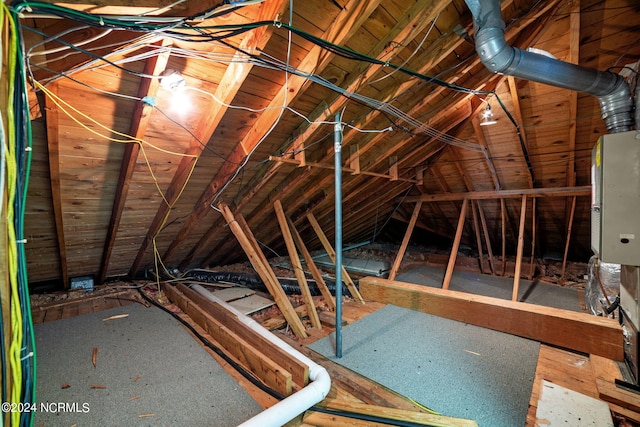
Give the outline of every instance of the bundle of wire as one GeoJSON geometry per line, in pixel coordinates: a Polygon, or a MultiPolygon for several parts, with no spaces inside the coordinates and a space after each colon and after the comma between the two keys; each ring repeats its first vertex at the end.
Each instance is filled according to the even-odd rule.
{"type": "Polygon", "coordinates": [[[21,40],[17,30],[17,15],[9,10],[3,2],[0,12],[0,33],[3,37],[2,46],[2,64],[6,65],[7,75],[2,88],[6,93],[6,115],[2,117],[1,135],[2,153],[2,192],[7,191],[0,198],[0,209],[6,209],[8,243],[7,248],[7,267],[9,282],[9,287],[0,291],[9,293],[9,314],[2,312],[2,330],[0,342],[2,354],[2,402],[9,403],[8,419],[0,420],[4,424],[7,420],[11,426],[28,426],[33,425],[35,399],[36,373],[35,339],[31,314],[25,252],[24,223],[25,205],[28,187],[31,159],[31,132],[26,85],[26,76],[22,54],[23,50],[21,40]],[[5,342],[4,336],[10,336],[10,343],[5,342]],[[6,325],[6,319],[10,319],[10,323],[6,325]]]}

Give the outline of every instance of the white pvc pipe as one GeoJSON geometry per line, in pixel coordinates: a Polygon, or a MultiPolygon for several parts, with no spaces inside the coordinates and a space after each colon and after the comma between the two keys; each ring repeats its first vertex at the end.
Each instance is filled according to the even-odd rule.
{"type": "Polygon", "coordinates": [[[285,424],[315,404],[323,400],[330,390],[331,381],[327,370],[299,352],[246,315],[217,297],[213,296],[211,292],[199,285],[192,285],[192,289],[211,301],[216,303],[237,316],[239,321],[281,349],[301,362],[309,366],[309,378],[310,382],[307,386],[241,424],[240,427],[279,427],[285,424]]]}

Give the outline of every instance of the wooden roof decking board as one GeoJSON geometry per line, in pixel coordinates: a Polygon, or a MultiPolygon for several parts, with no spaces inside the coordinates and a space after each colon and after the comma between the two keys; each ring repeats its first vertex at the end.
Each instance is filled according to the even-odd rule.
{"type": "MultiPolygon", "coordinates": [[[[291,203],[291,212],[298,215],[309,208],[319,214],[330,215],[333,189],[331,171],[259,162],[295,147],[305,147],[307,161],[330,165],[333,161],[331,126],[310,126],[300,117],[288,111],[259,147],[237,146],[254,124],[262,123],[251,131],[263,137],[269,128],[259,118],[266,113],[228,109],[210,137],[200,137],[223,157],[255,147],[254,156],[222,196],[227,201],[235,201],[252,225],[261,225],[267,241],[277,229],[269,220],[268,201],[280,196],[291,203]]],[[[511,113],[516,107],[500,77],[489,73],[478,60],[474,46],[453,31],[458,24],[472,34],[470,13],[463,0],[436,2],[428,0],[395,2],[383,0],[370,3],[367,14],[339,44],[350,46],[370,55],[475,90],[496,90],[511,113]]],[[[376,135],[346,129],[343,143],[345,164],[351,147],[359,146],[361,171],[389,174],[389,158],[396,155],[401,179],[414,179],[417,166],[425,166],[423,191],[429,194],[465,190],[464,177],[482,191],[496,185],[484,161],[475,161],[476,153],[456,148],[457,161],[446,153],[428,151],[437,145],[403,121],[342,97],[326,87],[290,76],[290,106],[310,118],[331,121],[344,107],[344,119],[363,129],[382,129],[395,124],[395,131],[376,135]],[[435,163],[445,185],[439,185],[429,168],[435,163]]],[[[575,185],[589,185],[590,149],[599,135],[605,132],[594,97],[578,94],[574,112],[569,113],[569,92],[516,79],[524,132],[537,187],[565,186],[568,181],[566,151],[575,145],[575,185]],[[575,123],[575,142],[569,128],[575,123]]],[[[435,86],[391,68],[322,53],[327,60],[311,70],[341,86],[395,106],[422,122],[473,143],[478,141],[472,122],[485,95],[466,95],[435,86]]],[[[76,187],[74,194],[65,198],[57,211],[102,222],[102,212],[109,212],[123,147],[100,141],[61,115],[59,152],[61,188],[76,187]],[[84,199],[102,200],[103,204],[78,204],[67,210],[66,205],[84,199]]],[[[224,248],[229,234],[218,214],[201,211],[197,221],[188,218],[218,170],[229,166],[210,152],[204,150],[184,193],[167,218],[169,224],[157,237],[158,248],[172,265],[192,266],[213,256],[215,248],[224,248]]],[[[580,63],[603,70],[615,64],[619,66],[638,60],[637,29],[631,18],[640,11],[623,0],[582,0],[578,33],[580,63]]],[[[568,32],[576,14],[559,2],[535,3],[517,0],[502,3],[508,40],[523,48],[534,46],[548,50],[560,58],[569,58],[571,39],[568,32]]],[[[132,245],[164,208],[143,160],[138,158],[121,224],[112,248],[118,260],[110,269],[119,274],[125,269],[132,245]]],[[[349,211],[347,238],[372,234],[376,228],[374,210],[382,215],[392,212],[397,199],[408,185],[364,175],[345,179],[345,193],[354,198],[344,204],[349,211]],[[365,193],[380,188],[375,204],[365,193]]],[[[489,95],[499,125],[481,129],[502,189],[529,188],[527,170],[514,129],[489,95]]],[[[136,102],[107,96],[63,79],[61,96],[101,122],[126,131],[136,102]]],[[[283,72],[255,67],[227,103],[256,109],[283,104],[272,100],[286,79],[283,72]]],[[[316,35],[338,31],[334,20],[353,11],[329,2],[307,2],[294,6],[292,24],[316,35]]],[[[217,89],[228,64],[170,55],[169,64],[182,70],[188,83],[211,93],[217,89]]],[[[141,78],[109,66],[73,74],[76,79],[113,91],[135,96],[141,78]]],[[[153,143],[184,152],[192,137],[154,110],[145,137],[153,143]]],[[[204,110],[216,104],[208,95],[189,90],[194,106],[191,115],[181,116],[171,110],[167,93],[158,93],[157,107],[192,130],[197,130],[204,110]]],[[[162,189],[168,188],[181,158],[147,149],[162,189]]],[[[563,228],[567,214],[560,201],[540,201],[540,223],[554,230],[563,228]]],[[[265,4],[246,6],[231,14],[211,19],[207,24],[252,22],[263,12],[265,4]]],[[[588,248],[588,204],[578,200],[574,230],[576,248],[588,248]]],[[[457,219],[456,205],[446,202],[428,210],[433,215],[447,215],[427,222],[444,230],[457,219]]],[[[282,60],[286,56],[287,30],[269,27],[275,33],[263,51],[282,60]]],[[[298,67],[315,45],[294,34],[290,62],[298,67]]],[[[74,25],[68,21],[35,18],[29,22],[55,35],[74,25]]],[[[211,53],[221,49],[217,43],[174,42],[174,46],[211,53]]],[[[489,230],[499,229],[500,213],[496,203],[489,204],[485,212],[489,230]]],[[[117,47],[134,34],[116,32],[88,47],[115,42],[117,47]]],[[[53,233],[42,228],[38,235],[49,234],[46,243],[67,236],[73,248],[81,247],[70,233],[53,233]]],[[[65,40],[76,42],[98,34],[94,29],[66,34],[65,40]]],[[[563,245],[555,231],[544,234],[549,248],[563,245]]],[[[141,261],[145,268],[153,265],[152,252],[146,251],[141,261]]],[[[128,69],[142,71],[142,61],[124,63],[128,69]]],[[[517,203],[506,202],[513,220],[518,215],[517,203]]],[[[32,197],[49,197],[41,180],[39,192],[32,192],[32,197]]],[[[42,272],[35,277],[60,276],[60,271],[42,272]]],[[[289,15],[285,5],[279,19],[286,23],[289,15]]],[[[235,246],[228,255],[230,260],[240,255],[235,246]]],[[[231,43],[240,43],[246,33],[234,37],[231,43]]],[[[52,59],[61,55],[53,53],[37,59],[52,59]]],[[[48,65],[61,70],[60,60],[48,65]]],[[[43,203],[33,203],[35,211],[42,209],[43,203]]],[[[36,163],[35,172],[48,173],[36,163]]],[[[34,43],[38,37],[30,37],[26,43],[34,43]]],[[[84,61],[73,57],[73,65],[84,61]]]]}

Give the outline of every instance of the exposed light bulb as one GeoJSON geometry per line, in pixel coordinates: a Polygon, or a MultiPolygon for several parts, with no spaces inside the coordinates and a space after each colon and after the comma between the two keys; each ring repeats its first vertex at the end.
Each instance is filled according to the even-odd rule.
{"type": "Polygon", "coordinates": [[[495,124],[498,122],[493,118],[493,114],[491,110],[491,107],[488,103],[482,115],[482,119],[480,123],[481,126],[486,126],[495,124]]]}
{"type": "Polygon", "coordinates": [[[179,88],[183,88],[186,84],[185,80],[179,72],[171,69],[167,69],[161,73],[161,78],[160,83],[162,87],[168,90],[174,90],[179,88]]]}

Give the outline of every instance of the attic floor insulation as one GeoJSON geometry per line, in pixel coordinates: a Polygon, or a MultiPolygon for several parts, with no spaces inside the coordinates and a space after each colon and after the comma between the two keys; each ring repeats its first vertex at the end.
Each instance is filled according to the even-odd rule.
{"type": "Polygon", "coordinates": [[[38,354],[37,402],[64,403],[77,403],[77,409],[36,413],[35,425],[42,426],[100,425],[121,426],[138,425],[169,426],[184,425],[235,426],[263,410],[258,404],[202,347],[176,320],[156,307],[146,308],[138,303],[126,306],[39,324],[35,326],[38,354]],[[105,319],[118,315],[128,315],[121,318],[105,319]],[[95,367],[92,358],[96,348],[95,367]]]}
{"type": "Polygon", "coordinates": [[[334,361],[378,382],[446,416],[476,420],[479,426],[508,427],[525,425],[539,349],[538,342],[394,306],[389,305],[343,328],[343,358],[335,359],[334,334],[308,346],[334,361]]]}

